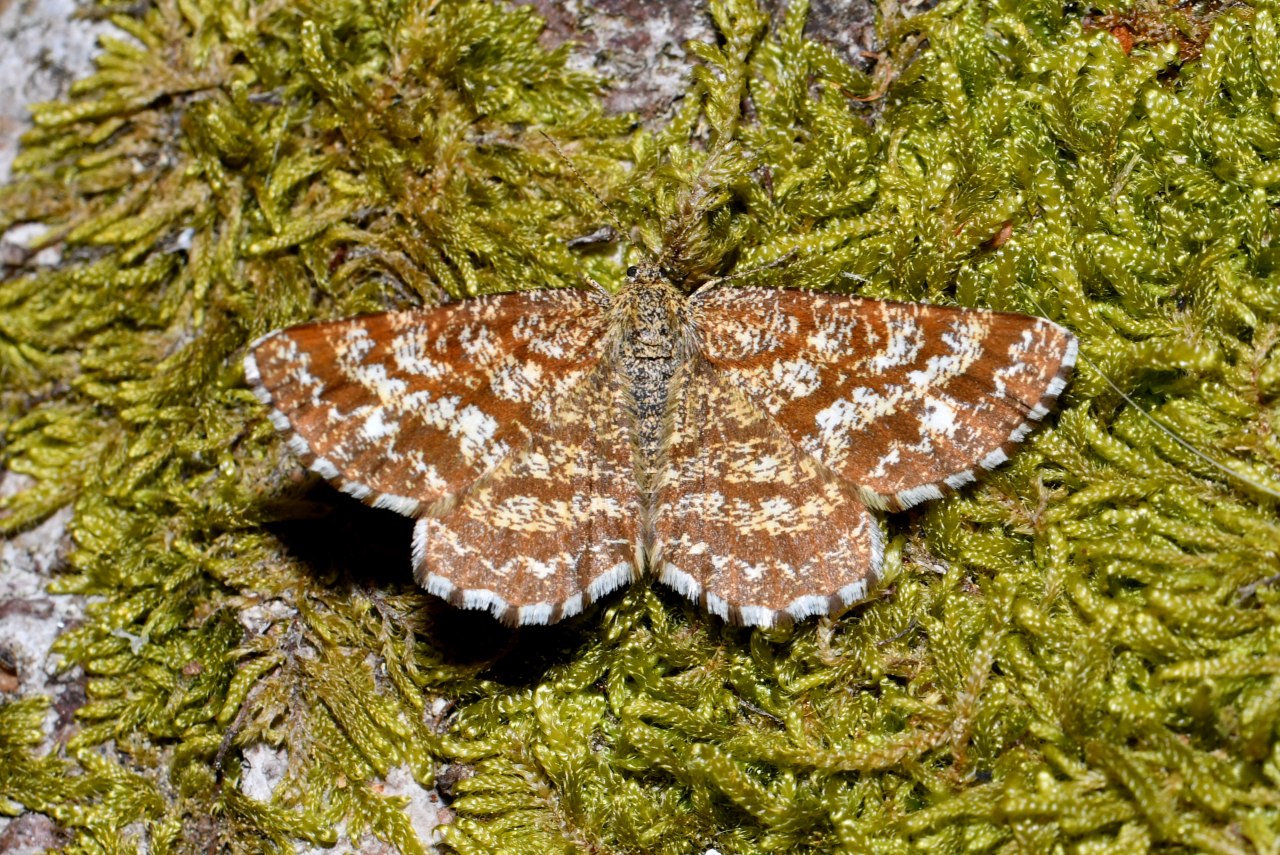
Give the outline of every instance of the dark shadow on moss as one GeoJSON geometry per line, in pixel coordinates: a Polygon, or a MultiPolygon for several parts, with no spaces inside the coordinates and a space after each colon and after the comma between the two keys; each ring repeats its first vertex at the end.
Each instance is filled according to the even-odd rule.
{"type": "Polygon", "coordinates": [[[310,569],[317,581],[331,585],[344,578],[359,586],[373,588],[395,588],[413,584],[411,569],[411,545],[413,520],[388,511],[372,508],[346,496],[317,478],[309,478],[298,491],[279,496],[270,502],[269,513],[274,519],[265,526],[280,541],[283,551],[310,569]]]}
{"type": "Polygon", "coordinates": [[[532,687],[540,683],[551,668],[576,660],[585,646],[591,643],[598,631],[600,605],[593,606],[582,616],[549,626],[526,626],[514,628],[505,625],[486,612],[456,608],[438,598],[427,595],[429,600],[427,610],[428,624],[421,636],[435,648],[442,660],[455,665],[483,665],[479,676],[510,687],[532,687]]]}
{"type": "Polygon", "coordinates": [[[419,593],[423,601],[416,633],[434,648],[443,662],[457,666],[482,668],[481,676],[510,686],[537,685],[548,669],[573,659],[584,644],[596,634],[601,610],[616,599],[617,594],[591,607],[579,617],[549,626],[509,627],[487,612],[457,608],[421,590],[413,579],[411,549],[414,520],[389,511],[373,508],[342,494],[318,478],[309,477],[295,490],[289,490],[268,501],[268,515],[274,519],[264,525],[280,542],[282,551],[307,568],[317,583],[335,589],[347,583],[373,596],[382,593],[419,593]]]}

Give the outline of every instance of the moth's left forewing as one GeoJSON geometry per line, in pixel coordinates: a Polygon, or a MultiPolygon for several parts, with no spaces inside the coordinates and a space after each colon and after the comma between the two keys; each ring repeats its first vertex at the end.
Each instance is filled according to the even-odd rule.
{"type": "Polygon", "coordinates": [[[302,325],[276,331],[251,344],[244,363],[246,380],[267,407],[274,425],[288,436],[291,449],[307,466],[357,498],[413,516],[474,483],[527,438],[526,425],[547,418],[555,403],[589,375],[599,357],[606,313],[589,291],[561,290],[495,295],[432,308],[406,310],[302,325]]]}
{"type": "Polygon", "coordinates": [[[1047,320],[1015,314],[873,300],[784,289],[745,288],[716,290],[695,302],[694,318],[704,356],[734,381],[803,449],[863,490],[869,501],[898,510],[942,495],[974,480],[981,471],[999,466],[1053,406],[1069,378],[1076,356],[1076,339],[1065,329],[1047,320]]]}

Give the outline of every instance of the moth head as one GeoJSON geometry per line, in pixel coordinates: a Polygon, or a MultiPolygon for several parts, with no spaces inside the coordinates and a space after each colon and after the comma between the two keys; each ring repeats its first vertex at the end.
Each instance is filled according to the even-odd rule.
{"type": "Polygon", "coordinates": [[[628,267],[626,274],[629,283],[640,284],[649,284],[667,281],[665,276],[657,265],[649,262],[645,262],[628,267]]]}

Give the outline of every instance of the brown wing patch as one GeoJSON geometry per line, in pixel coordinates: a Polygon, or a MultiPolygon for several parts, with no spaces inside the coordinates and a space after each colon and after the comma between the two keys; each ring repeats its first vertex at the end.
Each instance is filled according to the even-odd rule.
{"type": "Polygon", "coordinates": [[[866,597],[868,588],[877,578],[883,559],[882,534],[878,520],[857,495],[798,447],[725,376],[700,357],[694,356],[679,379],[663,481],[655,508],[653,564],[662,581],[727,620],[758,626],[834,611],[866,597]]]}
{"type": "Polygon", "coordinates": [[[441,515],[423,517],[415,527],[414,556],[417,579],[426,589],[461,607],[487,609],[503,620],[517,624],[549,623],[580,612],[585,606],[631,580],[635,576],[639,504],[632,457],[633,447],[625,418],[626,394],[615,371],[603,366],[530,435],[527,441],[441,515]]]}
{"type": "Polygon", "coordinates": [[[604,329],[604,309],[592,293],[564,290],[497,295],[429,309],[416,309],[300,326],[274,332],[254,344],[245,360],[245,374],[259,398],[272,407],[273,423],[290,436],[291,449],[316,471],[356,497],[410,515],[468,485],[498,464],[524,436],[519,425],[544,421],[555,402],[585,378],[599,358],[599,341],[604,329]]]}
{"type": "Polygon", "coordinates": [[[800,447],[864,490],[869,500],[894,508],[908,507],[975,480],[975,472],[1002,464],[1010,451],[1049,410],[1064,387],[1076,357],[1076,340],[1069,332],[1047,320],[1008,313],[889,302],[783,289],[746,288],[717,290],[695,299],[694,316],[706,357],[749,394],[800,447]]]}

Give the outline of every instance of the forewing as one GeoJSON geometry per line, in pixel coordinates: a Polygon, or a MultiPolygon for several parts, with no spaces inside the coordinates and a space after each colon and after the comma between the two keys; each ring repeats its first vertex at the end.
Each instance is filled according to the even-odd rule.
{"type": "Polygon", "coordinates": [[[845,485],[799,448],[722,374],[700,357],[691,359],[676,396],[665,471],[656,506],[654,563],[661,580],[728,621],[769,627],[785,616],[796,619],[836,611],[865,597],[883,562],[883,539],[879,521],[849,485],[845,485]]]}
{"type": "Polygon", "coordinates": [[[254,344],[245,360],[245,374],[260,399],[271,407],[273,423],[289,435],[291,448],[313,469],[359,499],[411,515],[471,483],[498,464],[512,448],[527,439],[526,423],[545,422],[556,402],[594,369],[604,326],[604,308],[594,295],[583,291],[557,290],[491,296],[428,309],[416,309],[299,326],[274,332],[254,344]]]}
{"type": "Polygon", "coordinates": [[[587,604],[629,581],[635,574],[639,504],[626,411],[627,394],[615,372],[604,365],[559,406],[549,422],[536,424],[529,442],[513,453],[439,517],[425,516],[415,528],[414,555],[417,579],[426,589],[461,607],[487,609],[505,621],[521,624],[549,623],[580,612],[587,604]]]}
{"type": "Polygon", "coordinates": [[[874,300],[785,289],[719,289],[695,299],[694,317],[705,355],[774,419],[800,447],[889,507],[906,508],[974,480],[977,471],[998,466],[1052,406],[1068,378],[1076,357],[1076,339],[1051,321],[1015,314],[874,300]]]}

